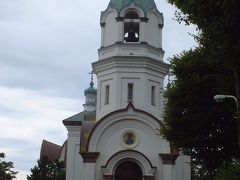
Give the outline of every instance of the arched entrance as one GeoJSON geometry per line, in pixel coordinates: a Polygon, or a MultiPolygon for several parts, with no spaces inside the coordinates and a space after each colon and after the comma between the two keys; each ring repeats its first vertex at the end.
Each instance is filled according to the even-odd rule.
{"type": "Polygon", "coordinates": [[[141,169],[137,164],[133,162],[127,161],[128,162],[124,162],[118,166],[115,172],[115,180],[142,180],[143,176],[142,170],[141,169]]]}
{"type": "Polygon", "coordinates": [[[149,159],[143,154],[137,151],[133,150],[124,150],[118,152],[109,158],[109,159],[105,165],[106,166],[102,166],[102,171],[103,179],[106,180],[153,180],[155,179],[155,175],[156,167],[152,166],[152,165],[149,159]]]}

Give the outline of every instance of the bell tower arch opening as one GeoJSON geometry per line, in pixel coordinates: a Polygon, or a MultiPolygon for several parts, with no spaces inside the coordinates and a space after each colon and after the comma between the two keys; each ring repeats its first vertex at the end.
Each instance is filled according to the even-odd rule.
{"type": "Polygon", "coordinates": [[[139,30],[140,18],[137,12],[133,10],[131,10],[127,12],[124,18],[124,42],[139,42],[139,30]]]}
{"type": "Polygon", "coordinates": [[[129,161],[125,162],[124,162],[120,164],[117,168],[115,172],[115,180],[142,180],[143,176],[142,170],[141,169],[136,163],[129,161]]]}

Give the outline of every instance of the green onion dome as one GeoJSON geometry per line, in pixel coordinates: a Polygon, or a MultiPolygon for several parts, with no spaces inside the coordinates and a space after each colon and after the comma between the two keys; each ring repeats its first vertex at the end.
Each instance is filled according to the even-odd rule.
{"type": "Polygon", "coordinates": [[[96,95],[97,93],[97,88],[96,90],[93,86],[94,84],[92,80],[90,83],[90,87],[84,91],[84,95],[86,96],[87,95],[91,95],[89,94],[96,95]]]}

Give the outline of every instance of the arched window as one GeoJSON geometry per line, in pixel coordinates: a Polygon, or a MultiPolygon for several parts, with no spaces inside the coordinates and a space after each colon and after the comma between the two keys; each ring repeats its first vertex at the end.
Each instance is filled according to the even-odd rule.
{"type": "Polygon", "coordinates": [[[139,19],[139,15],[134,11],[130,11],[125,15],[125,19],[139,19]]]}
{"type": "Polygon", "coordinates": [[[127,12],[124,18],[124,42],[139,42],[139,24],[140,20],[139,19],[139,15],[134,11],[131,11],[127,12]]]}

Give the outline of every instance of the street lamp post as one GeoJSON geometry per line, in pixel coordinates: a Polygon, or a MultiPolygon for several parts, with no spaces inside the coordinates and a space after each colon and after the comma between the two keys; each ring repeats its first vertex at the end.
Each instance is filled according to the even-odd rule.
{"type": "Polygon", "coordinates": [[[237,112],[238,114],[238,110],[239,106],[238,108],[238,102],[236,97],[231,95],[216,95],[215,94],[214,99],[216,102],[221,102],[225,99],[230,98],[228,99],[233,99],[234,100],[236,104],[237,112]]]}
{"type": "Polygon", "coordinates": [[[214,99],[216,102],[221,102],[225,99],[230,98],[228,99],[233,99],[235,101],[237,110],[237,114],[238,126],[239,132],[238,143],[240,147],[240,121],[238,115],[238,107],[239,109],[238,105],[238,101],[236,97],[231,95],[216,95],[215,94],[214,99]]]}

